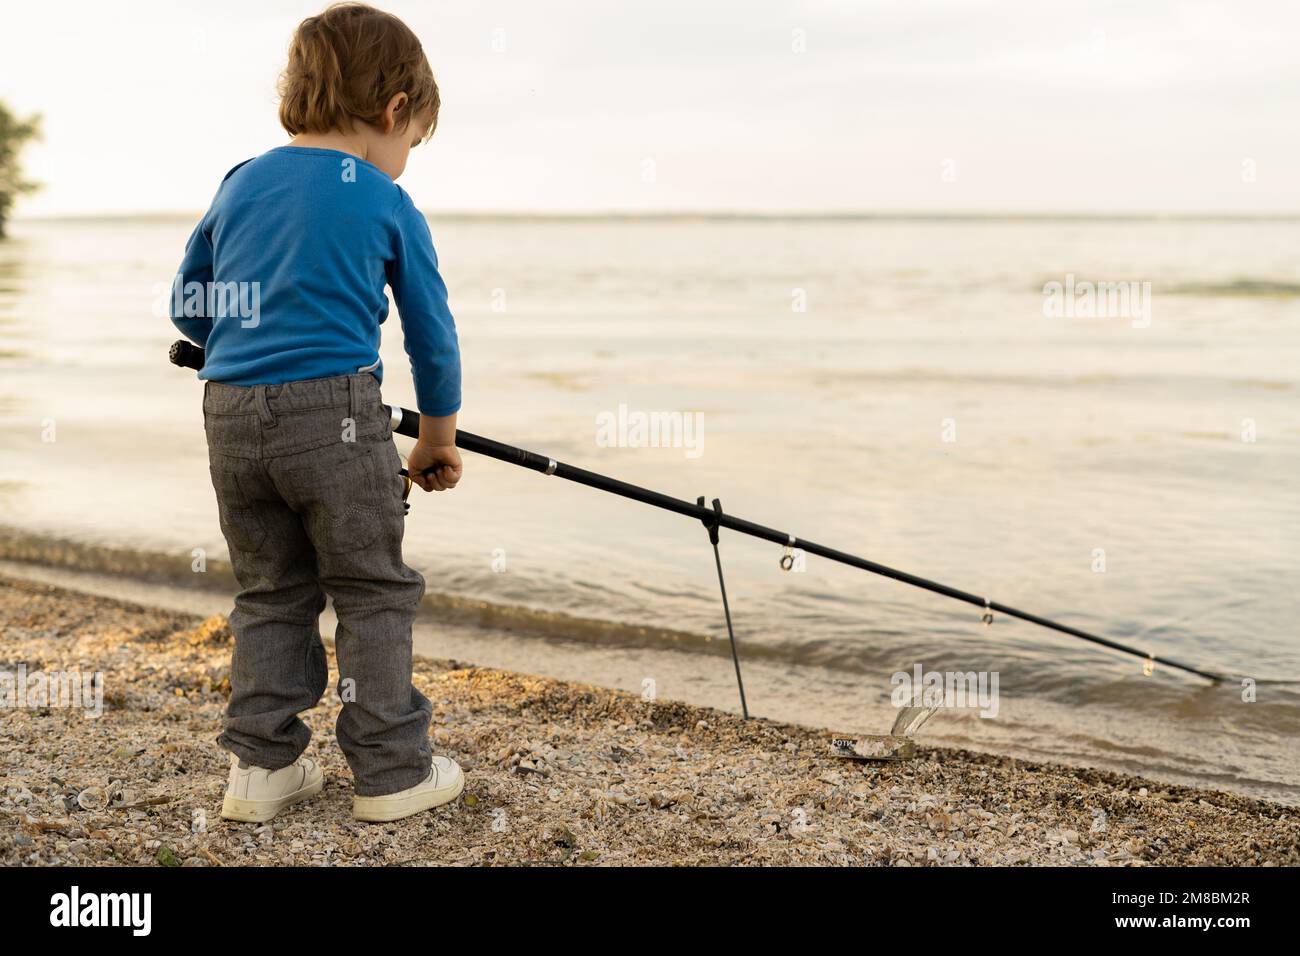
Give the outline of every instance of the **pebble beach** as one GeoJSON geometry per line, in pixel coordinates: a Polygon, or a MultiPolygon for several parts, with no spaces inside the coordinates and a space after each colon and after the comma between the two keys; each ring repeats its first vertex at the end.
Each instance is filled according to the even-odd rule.
{"type": "Polygon", "coordinates": [[[467,772],[467,787],[457,803],[392,824],[362,824],[351,819],[351,778],[332,734],[339,704],[332,691],[304,718],[314,731],[310,752],[321,761],[327,778],[322,794],[262,825],[223,822],[218,815],[230,758],[215,743],[229,686],[231,636],[223,617],[200,618],[30,582],[0,578],[0,672],[103,674],[102,710],[10,702],[0,711],[0,861],[7,865],[177,866],[314,865],[958,865],[1300,865],[1300,809],[1205,789],[1172,786],[1106,771],[1033,763],[994,755],[927,747],[922,732],[914,759],[894,762],[856,762],[831,755],[828,732],[571,683],[444,660],[416,659],[414,680],[434,704],[433,748],[458,760],[467,772]]]}

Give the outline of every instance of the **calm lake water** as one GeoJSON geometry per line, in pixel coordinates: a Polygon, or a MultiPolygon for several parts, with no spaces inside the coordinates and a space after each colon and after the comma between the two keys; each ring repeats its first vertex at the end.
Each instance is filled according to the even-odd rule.
{"type": "MultiPolygon", "coordinates": [[[[463,428],[675,495],[720,497],[727,511],[1184,661],[1254,677],[1300,676],[1300,223],[1227,221],[632,219],[500,219],[431,221],[460,329],[465,368],[463,428]],[[1151,283],[1145,316],[1047,315],[1044,284],[1072,280],[1151,283]],[[598,438],[598,420],[624,412],[679,412],[702,424],[697,447],[614,447],[598,438]]],[[[1294,688],[1258,687],[1258,699],[1158,668],[1004,618],[985,628],[975,608],[811,557],[802,571],[782,572],[779,547],[724,533],[721,550],[754,713],[845,729],[887,731],[892,673],[913,670],[998,672],[1001,706],[995,719],[946,710],[924,727],[921,739],[1098,764],[1300,802],[1300,697],[1294,688]]],[[[174,329],[152,311],[159,287],[171,280],[192,220],[20,222],[0,248],[0,514],[8,554],[141,573],[188,573],[192,548],[224,555],[207,473],[198,382],[165,362],[174,329]]],[[[434,647],[440,614],[473,612],[486,630],[508,630],[538,673],[563,654],[570,675],[605,678],[599,655],[615,647],[634,675],[641,656],[658,661],[658,692],[736,708],[713,561],[704,529],[691,520],[469,455],[461,489],[415,500],[407,529],[408,560],[427,576],[434,647]]],[[[410,406],[413,395],[395,316],[385,329],[386,399],[410,406]]]]}

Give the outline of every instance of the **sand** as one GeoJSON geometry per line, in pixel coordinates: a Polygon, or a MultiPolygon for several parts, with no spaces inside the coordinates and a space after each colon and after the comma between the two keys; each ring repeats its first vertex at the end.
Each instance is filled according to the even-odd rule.
{"type": "Polygon", "coordinates": [[[452,805],[392,824],[361,824],[350,818],[351,780],[332,733],[338,706],[333,690],[305,717],[327,777],[323,794],[264,825],[229,823],[218,817],[229,757],[215,743],[227,694],[231,637],[222,617],[208,620],[18,580],[0,579],[0,673],[71,671],[103,674],[103,712],[91,718],[85,708],[33,705],[0,709],[0,862],[9,865],[813,865],[1292,865],[1300,863],[1300,809],[1208,790],[1157,784],[1131,776],[923,746],[909,762],[861,763],[830,756],[827,732],[554,680],[442,660],[416,660],[415,682],[434,703],[433,747],[456,758],[468,772],[465,793],[452,805]]]}

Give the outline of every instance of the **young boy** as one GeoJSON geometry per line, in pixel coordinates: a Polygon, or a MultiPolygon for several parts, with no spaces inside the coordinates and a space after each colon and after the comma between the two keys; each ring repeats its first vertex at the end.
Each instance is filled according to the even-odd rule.
{"type": "Polygon", "coordinates": [[[395,820],[456,799],[465,784],[461,768],[450,758],[432,756],[427,732],[432,705],[411,683],[412,622],[424,589],[424,579],[401,560],[404,485],[387,409],[380,401],[380,325],[387,316],[386,284],[397,303],[421,414],[419,440],[408,460],[413,481],[426,491],[455,488],[463,468],[454,440],[461,393],[457,337],[427,223],[397,184],[412,146],[432,135],[441,100],[419,40],[399,19],[362,4],[337,4],[299,24],[281,83],[280,119],[293,141],[233,168],[188,243],[177,282],[209,291],[173,307],[173,323],[206,351],[204,415],[220,521],[240,589],[229,622],[235,637],[230,698],[220,745],[233,754],[222,817],[255,823],[321,791],[323,774],[314,760],[303,755],[311,733],[297,715],[317,704],[327,685],[327,666],[317,622],[329,593],[337,613],[336,649],[343,705],[336,732],[355,779],[354,817],[369,821],[395,820]],[[226,309],[233,299],[250,308],[226,309]]]}

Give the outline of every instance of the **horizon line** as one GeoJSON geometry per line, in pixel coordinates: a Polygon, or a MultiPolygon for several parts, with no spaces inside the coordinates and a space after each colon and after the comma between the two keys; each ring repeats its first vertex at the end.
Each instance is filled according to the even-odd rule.
{"type": "MultiPolygon", "coordinates": [[[[880,210],[789,210],[785,211],[684,209],[680,210],[629,210],[562,210],[540,211],[516,210],[421,210],[427,219],[455,221],[615,221],[640,220],[683,221],[689,220],[782,221],[1236,221],[1281,222],[1300,220],[1300,212],[1198,211],[1165,212],[1159,211],[1114,211],[1096,212],[1063,210],[1042,212],[995,210],[886,211],[880,210]]],[[[33,222],[146,221],[181,220],[196,221],[204,215],[203,211],[158,210],[154,211],[59,213],[10,217],[12,223],[33,222]]]]}

